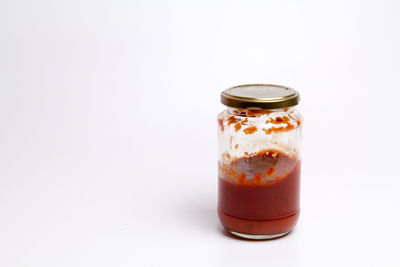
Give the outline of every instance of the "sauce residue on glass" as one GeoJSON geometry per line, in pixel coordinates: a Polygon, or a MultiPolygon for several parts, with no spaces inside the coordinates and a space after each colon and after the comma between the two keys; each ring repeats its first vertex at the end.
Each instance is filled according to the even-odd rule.
{"type": "Polygon", "coordinates": [[[218,118],[218,123],[221,131],[223,132],[224,130],[223,119],[222,118],[218,118]]]}
{"type": "Polygon", "coordinates": [[[245,109],[234,109],[233,112],[235,115],[249,117],[254,117],[262,115],[267,115],[273,112],[273,110],[263,110],[245,109]]]}
{"type": "Polygon", "coordinates": [[[236,132],[240,130],[242,126],[242,124],[238,122],[239,123],[236,123],[234,127],[235,127],[235,130],[236,132]]]}
{"type": "Polygon", "coordinates": [[[252,134],[257,131],[257,127],[255,126],[251,126],[246,128],[242,131],[246,134],[252,134]]]}
{"type": "MultiPolygon", "coordinates": [[[[249,125],[249,117],[255,117],[266,114],[269,114],[273,112],[272,110],[244,110],[238,109],[233,111],[234,115],[230,115],[229,117],[225,118],[218,118],[218,123],[221,131],[224,132],[224,121],[226,121],[226,126],[230,126],[232,124],[235,131],[237,132],[242,129],[245,134],[249,135],[257,132],[258,128],[255,126],[249,126],[245,128],[243,126],[249,125]],[[244,120],[240,117],[245,117],[244,120]]],[[[277,133],[289,131],[295,129],[301,125],[301,120],[294,118],[290,113],[286,116],[280,116],[273,118],[269,118],[265,121],[265,125],[271,124],[265,128],[261,127],[260,128],[264,133],[268,135],[273,133],[277,133]]]]}

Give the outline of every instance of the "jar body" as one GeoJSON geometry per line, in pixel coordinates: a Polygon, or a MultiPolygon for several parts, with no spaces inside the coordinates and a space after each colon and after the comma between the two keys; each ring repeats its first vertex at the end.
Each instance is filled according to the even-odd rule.
{"type": "Polygon", "coordinates": [[[299,214],[300,169],[301,165],[301,153],[300,149],[302,134],[302,119],[300,113],[293,108],[266,110],[250,110],[229,108],[218,115],[218,178],[219,182],[218,199],[218,212],[221,223],[231,233],[248,238],[267,239],[281,236],[291,231],[296,224],[299,214]]]}

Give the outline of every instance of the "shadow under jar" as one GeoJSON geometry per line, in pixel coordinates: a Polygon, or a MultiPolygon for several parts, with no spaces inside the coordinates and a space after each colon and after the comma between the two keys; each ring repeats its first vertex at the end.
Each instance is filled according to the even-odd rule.
{"type": "Polygon", "coordinates": [[[218,205],[218,214],[221,222],[227,231],[241,237],[251,239],[270,239],[283,236],[290,232],[296,224],[299,216],[299,200],[301,159],[300,148],[302,136],[302,118],[300,114],[294,107],[299,101],[299,93],[291,88],[277,85],[259,84],[251,84],[229,88],[221,93],[221,102],[226,105],[227,109],[218,115],[218,178],[219,182],[218,205]]]}

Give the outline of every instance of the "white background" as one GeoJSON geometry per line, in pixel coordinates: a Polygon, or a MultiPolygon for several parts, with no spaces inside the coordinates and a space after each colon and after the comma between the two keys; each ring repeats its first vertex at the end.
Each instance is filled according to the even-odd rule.
{"type": "Polygon", "coordinates": [[[0,266],[249,266],[399,266],[399,229],[400,179],[399,164],[400,30],[400,5],[398,1],[129,1],[72,0],[68,1],[39,1],[0,0],[0,266]],[[273,241],[253,242],[234,239],[224,234],[217,217],[216,115],[225,108],[219,102],[219,93],[225,88],[240,84],[261,82],[287,85],[300,91],[302,99],[298,108],[305,118],[304,127],[301,217],[295,231],[287,237],[273,241]]]}

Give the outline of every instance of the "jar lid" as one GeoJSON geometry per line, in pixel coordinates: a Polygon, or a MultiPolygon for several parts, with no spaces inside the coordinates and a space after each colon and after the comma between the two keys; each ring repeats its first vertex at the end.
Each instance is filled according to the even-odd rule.
{"type": "Polygon", "coordinates": [[[245,85],[241,85],[232,87],[225,90],[221,93],[221,103],[228,106],[237,108],[248,109],[273,109],[289,107],[297,105],[299,103],[300,97],[299,93],[295,90],[285,86],[266,84],[249,84],[245,85]]]}

